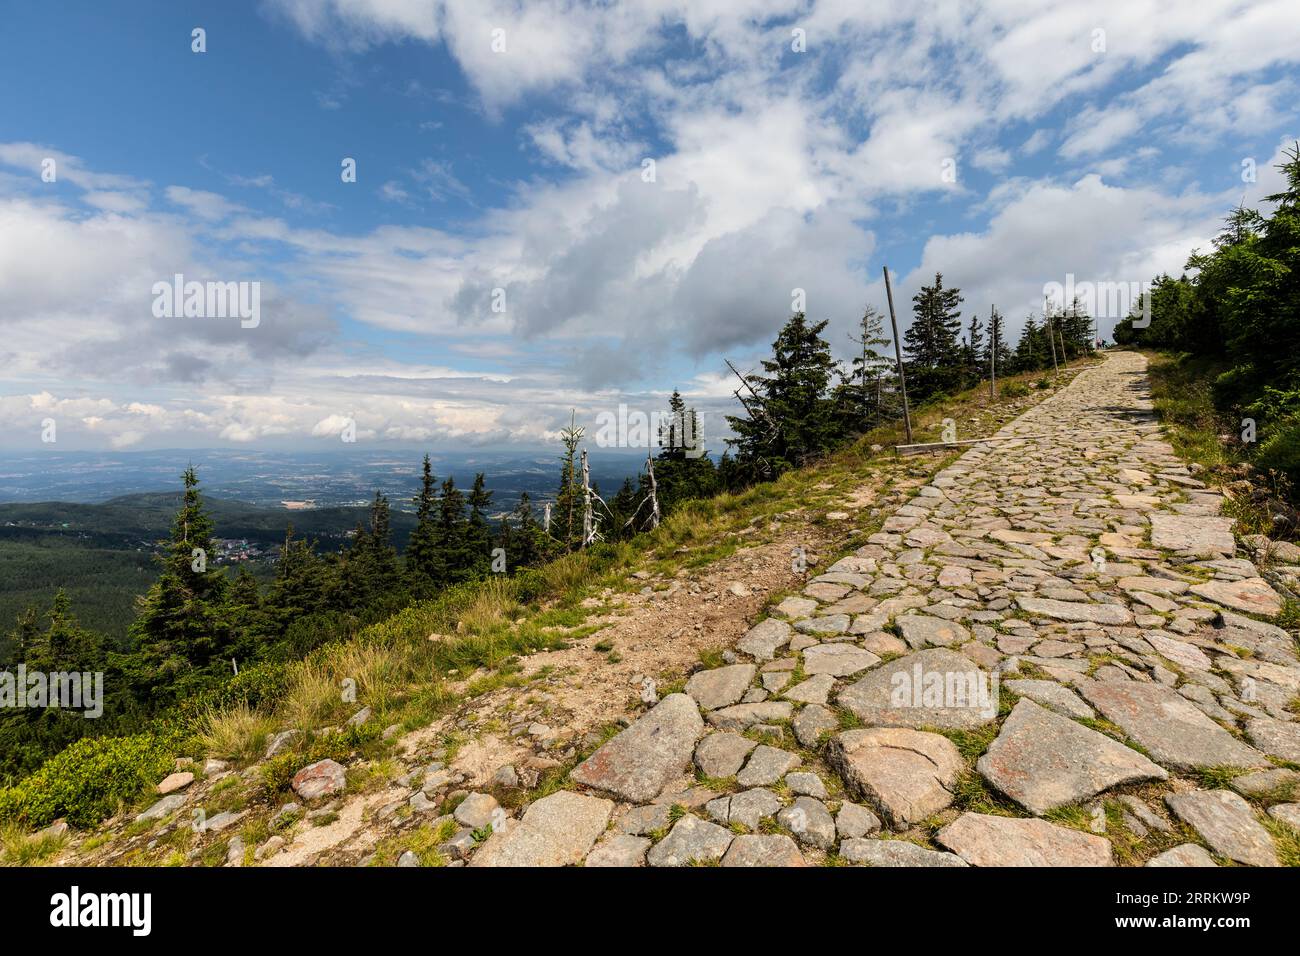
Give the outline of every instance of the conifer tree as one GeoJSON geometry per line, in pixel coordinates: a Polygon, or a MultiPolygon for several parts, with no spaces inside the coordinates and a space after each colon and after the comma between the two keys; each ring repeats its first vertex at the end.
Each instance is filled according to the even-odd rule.
{"type": "Polygon", "coordinates": [[[8,654],[6,660],[0,662],[0,666],[25,662],[31,653],[39,631],[39,616],[36,606],[29,605],[16,618],[15,626],[8,636],[8,654]]]}
{"type": "MultiPolygon", "coordinates": [[[[667,426],[660,425],[659,441],[660,447],[654,467],[657,486],[657,496],[663,513],[669,512],[674,504],[688,499],[709,497],[717,491],[716,470],[706,451],[698,414],[694,408],[688,406],[676,388],[670,398],[669,418],[667,426]]],[[[620,527],[631,517],[630,513],[617,523],[620,527]]],[[[615,510],[612,500],[609,509],[615,510]]],[[[615,534],[620,532],[610,529],[615,534]]]]}
{"type": "Polygon", "coordinates": [[[485,475],[481,472],[476,474],[467,502],[469,507],[469,516],[466,531],[466,559],[471,576],[480,576],[488,571],[491,562],[492,534],[489,524],[488,511],[491,506],[492,492],[485,489],[485,475]]]}
{"type": "Polygon", "coordinates": [[[852,358],[847,369],[840,370],[840,381],[835,390],[834,400],[837,421],[844,434],[862,433],[878,426],[891,415],[892,398],[884,380],[890,361],[885,351],[893,341],[883,335],[883,318],[873,306],[867,306],[860,320],[859,333],[848,337],[861,349],[852,358]]]}
{"type": "Polygon", "coordinates": [[[449,583],[458,583],[468,579],[471,567],[467,538],[467,524],[464,512],[464,495],[456,488],[453,476],[449,476],[442,484],[438,513],[438,545],[441,563],[444,568],[449,583]]]}
{"type": "Polygon", "coordinates": [[[983,363],[986,353],[983,323],[978,315],[971,315],[968,326],[964,350],[965,363],[969,382],[977,382],[988,375],[987,368],[983,363]]]}
{"type": "Polygon", "coordinates": [[[229,581],[212,560],[214,554],[212,540],[213,524],[204,508],[194,467],[189,467],[183,475],[184,493],[181,507],[173,523],[170,538],[159,560],[161,571],[158,580],[139,601],[139,614],[128,631],[136,646],[133,680],[146,696],[172,688],[173,681],[225,657],[232,636],[222,613],[229,581]]]}
{"type": "Polygon", "coordinates": [[[280,546],[276,563],[276,573],[262,608],[268,631],[275,636],[282,635],[293,621],[305,617],[322,608],[327,590],[326,564],[317,554],[311,542],[294,536],[294,529],[290,524],[286,529],[285,542],[280,546]]]}
{"type": "Polygon", "coordinates": [[[832,448],[838,433],[829,385],[836,368],[829,346],[820,334],[828,322],[810,323],[800,311],[787,321],[773,344],[773,358],[761,362],[766,375],[752,373],[746,379],[761,400],[761,408],[755,408],[752,415],[726,417],[737,438],[727,440],[736,450],[736,466],[748,481],[769,479],[832,448]]]}
{"type": "Polygon", "coordinates": [[[535,566],[541,562],[549,552],[546,534],[538,522],[532,508],[530,497],[526,491],[521,493],[520,500],[514,512],[515,523],[512,530],[513,552],[507,550],[508,557],[512,565],[523,567],[535,566]]]}
{"type": "Polygon", "coordinates": [[[908,390],[918,402],[939,393],[959,387],[962,375],[962,355],[959,337],[961,327],[960,306],[963,300],[957,288],[943,288],[942,273],[936,273],[933,286],[924,286],[913,298],[913,321],[903,335],[904,347],[909,359],[907,368],[908,390]]]}
{"type": "Polygon", "coordinates": [[[564,448],[561,458],[561,476],[552,518],[551,535],[558,540],[563,550],[576,550],[581,544],[583,493],[581,478],[578,472],[578,448],[585,430],[574,424],[572,412],[570,425],[561,431],[560,435],[564,448]]]}
{"type": "Polygon", "coordinates": [[[439,543],[437,515],[438,500],[436,479],[432,471],[430,458],[428,454],[424,455],[420,492],[412,499],[416,509],[416,526],[410,535],[405,554],[406,567],[413,591],[422,595],[430,593],[444,579],[446,572],[439,543]]]}

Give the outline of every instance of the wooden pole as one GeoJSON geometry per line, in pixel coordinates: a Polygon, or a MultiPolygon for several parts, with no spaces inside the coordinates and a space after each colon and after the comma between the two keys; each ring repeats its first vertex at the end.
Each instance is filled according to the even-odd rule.
{"type": "Polygon", "coordinates": [[[1044,307],[1044,319],[1053,361],[1054,377],[1059,375],[1059,368],[1057,362],[1056,353],[1055,336],[1049,311],[1047,298],[1045,296],[1044,307]]]}
{"type": "Polygon", "coordinates": [[[996,401],[996,368],[997,332],[996,309],[991,304],[990,313],[990,397],[991,401],[996,401]]]}
{"type": "Polygon", "coordinates": [[[894,341],[900,382],[906,438],[909,445],[913,440],[913,435],[906,389],[905,374],[901,354],[901,342],[899,336],[888,268],[884,266],[883,270],[894,341]]]}

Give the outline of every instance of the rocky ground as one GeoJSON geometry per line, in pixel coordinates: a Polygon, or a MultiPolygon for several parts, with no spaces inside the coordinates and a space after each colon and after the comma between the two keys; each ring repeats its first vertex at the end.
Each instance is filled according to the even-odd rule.
{"type": "MultiPolygon", "coordinates": [[[[1295,637],[1273,623],[1300,565],[1300,548],[1256,538],[1242,542],[1259,563],[1242,556],[1219,497],[1174,455],[1152,413],[1141,355],[1115,352],[1055,393],[925,482],[905,459],[849,496],[846,513],[818,526],[791,520],[702,573],[648,583],[603,629],[572,647],[525,658],[520,681],[400,741],[400,770],[370,786],[354,786],[357,769],[322,760],[294,777],[295,802],[279,808],[255,844],[212,836],[237,831],[243,809],[206,816],[188,862],[276,865],[626,866],[867,864],[881,866],[1300,864],[1300,668],[1295,637]],[[875,513],[879,528],[750,627],[766,596],[791,587],[790,551],[840,553],[858,510],[875,513]],[[600,669],[590,661],[616,647],[600,669]]],[[[176,823],[188,803],[219,810],[222,790],[245,776],[212,762],[162,787],[173,791],[125,830],[138,841],[165,839],[146,815],[176,823]]],[[[123,842],[99,851],[78,848],[75,862],[115,862],[123,842]]]]}

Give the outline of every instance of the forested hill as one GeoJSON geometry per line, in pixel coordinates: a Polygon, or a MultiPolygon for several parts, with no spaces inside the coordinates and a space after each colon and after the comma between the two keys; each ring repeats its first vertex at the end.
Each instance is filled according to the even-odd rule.
{"type": "MultiPolygon", "coordinates": [[[[159,541],[167,538],[183,497],[181,490],[124,495],[99,504],[52,502],[0,504],[0,659],[7,657],[9,628],[26,607],[46,608],[57,589],[65,589],[82,623],[120,645],[136,612],[136,598],[148,589],[158,570],[153,556],[159,541]]],[[[272,572],[264,560],[276,554],[291,523],[298,536],[316,540],[322,552],[341,549],[356,526],[368,522],[368,507],[332,507],[297,511],[261,507],[234,500],[206,499],[219,538],[250,544],[244,555],[253,559],[255,574],[262,579],[272,572]]],[[[394,546],[403,551],[416,517],[396,510],[391,517],[394,546]]]]}
{"type": "MultiPolygon", "coordinates": [[[[120,496],[98,504],[50,502],[0,504],[0,534],[5,539],[26,538],[45,533],[72,534],[89,537],[100,546],[131,546],[142,540],[152,542],[167,535],[184,495],[179,491],[159,491],[120,496]]],[[[261,507],[238,501],[208,498],[207,505],[221,537],[254,541],[271,545],[283,540],[287,524],[292,525],[297,533],[311,537],[340,539],[368,517],[368,506],[347,506],[297,510],[261,507]]],[[[401,549],[415,524],[414,515],[395,511],[392,516],[395,544],[401,549]]]]}

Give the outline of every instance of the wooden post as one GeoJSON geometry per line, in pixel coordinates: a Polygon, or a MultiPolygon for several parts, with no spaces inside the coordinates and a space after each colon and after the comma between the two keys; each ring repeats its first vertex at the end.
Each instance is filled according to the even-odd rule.
{"type": "Polygon", "coordinates": [[[904,369],[901,354],[901,342],[899,336],[888,268],[884,266],[883,270],[894,341],[900,382],[906,438],[908,444],[912,443],[913,435],[907,396],[904,369]]]}
{"type": "Polygon", "coordinates": [[[1047,297],[1045,295],[1044,306],[1044,320],[1052,356],[1054,372],[1054,377],[1060,374],[1056,356],[1056,352],[1055,337],[1050,316],[1047,297]]]}
{"type": "Polygon", "coordinates": [[[991,306],[990,313],[990,397],[991,401],[996,401],[996,351],[998,342],[996,312],[995,306],[991,306]]]}

